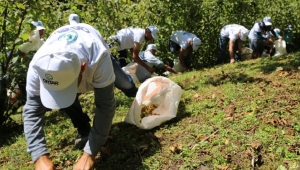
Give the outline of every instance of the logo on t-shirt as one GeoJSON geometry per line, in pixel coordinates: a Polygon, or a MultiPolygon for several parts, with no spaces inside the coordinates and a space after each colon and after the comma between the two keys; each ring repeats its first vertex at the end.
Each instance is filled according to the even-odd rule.
{"type": "Polygon", "coordinates": [[[76,41],[78,37],[78,33],[76,31],[72,30],[68,31],[68,32],[63,34],[59,36],[58,40],[66,40],[70,43],[72,43],[76,41]]]}

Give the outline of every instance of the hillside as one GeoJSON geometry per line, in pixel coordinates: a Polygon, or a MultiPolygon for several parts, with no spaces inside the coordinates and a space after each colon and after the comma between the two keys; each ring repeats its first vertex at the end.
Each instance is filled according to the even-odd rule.
{"type": "MultiPolygon", "coordinates": [[[[120,91],[116,90],[117,108],[109,140],[97,158],[96,169],[112,170],[133,169],[139,170],[144,169],[162,170],[177,169],[218,169],[222,170],[233,169],[296,169],[300,167],[300,112],[300,80],[300,52],[279,57],[257,59],[231,64],[227,64],[208,69],[191,71],[183,74],[171,75],[169,78],[181,86],[183,90],[183,94],[179,106],[177,117],[151,130],[142,130],[132,125],[122,122],[133,100],[123,95],[120,91]]],[[[71,122],[63,112],[53,111],[47,113],[45,129],[48,147],[51,153],[51,157],[58,169],[71,169],[82,152],[72,147],[77,132],[72,126],[71,122]]],[[[0,169],[14,169],[18,167],[31,170],[34,166],[26,152],[26,142],[23,134],[21,113],[12,117],[17,122],[8,132],[0,137],[0,169]]],[[[93,94],[89,93],[81,96],[81,101],[85,111],[92,117],[93,105],[93,94]]]]}

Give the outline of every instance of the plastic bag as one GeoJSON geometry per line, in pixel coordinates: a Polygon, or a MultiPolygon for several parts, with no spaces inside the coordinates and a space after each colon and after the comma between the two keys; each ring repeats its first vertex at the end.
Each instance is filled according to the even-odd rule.
{"type": "Polygon", "coordinates": [[[132,62],[126,65],[127,66],[122,67],[123,71],[127,74],[130,75],[133,80],[134,83],[136,84],[140,83],[136,75],[136,71],[138,64],[134,62],[132,62]]]}
{"type": "Polygon", "coordinates": [[[142,129],[151,129],[162,124],[163,123],[175,117],[176,117],[178,107],[182,93],[181,87],[169,79],[161,76],[156,76],[158,77],[153,77],[148,79],[140,86],[135,98],[125,118],[125,122],[133,124],[142,129]],[[152,112],[144,117],[145,113],[141,112],[146,110],[145,108],[152,112]]]}
{"type": "Polygon", "coordinates": [[[242,47],[241,53],[241,57],[242,61],[248,60],[251,59],[253,50],[250,48],[244,47],[243,49],[242,47]]]}
{"type": "Polygon", "coordinates": [[[174,65],[172,69],[176,71],[177,72],[183,72],[183,68],[179,61],[179,59],[174,59],[173,64],[174,62],[174,65]]]}
{"type": "Polygon", "coordinates": [[[274,42],[275,50],[276,50],[274,56],[277,56],[282,55],[287,53],[286,50],[286,42],[283,40],[277,40],[274,42]]]}

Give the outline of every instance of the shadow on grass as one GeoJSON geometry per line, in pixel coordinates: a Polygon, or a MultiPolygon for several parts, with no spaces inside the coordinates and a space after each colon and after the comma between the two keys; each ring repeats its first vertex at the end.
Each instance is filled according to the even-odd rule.
{"type": "MultiPolygon", "coordinates": [[[[1,127],[0,130],[0,147],[1,147],[12,144],[13,143],[17,140],[17,136],[23,134],[23,135],[25,139],[23,125],[23,120],[19,122],[15,122],[13,121],[6,125],[1,127]]],[[[51,113],[46,115],[45,118],[45,125],[46,127],[51,124],[57,124],[62,121],[64,121],[69,118],[64,112],[60,111],[52,111],[51,113]]],[[[22,114],[21,112],[20,114],[22,114]]],[[[67,126],[66,128],[68,128],[67,126]]]]}
{"type": "Polygon", "coordinates": [[[250,67],[254,64],[258,66],[253,67],[253,69],[257,69],[264,74],[269,74],[275,71],[278,67],[282,67],[284,71],[298,70],[298,68],[300,65],[300,59],[299,57],[295,57],[288,54],[284,55],[270,58],[265,58],[260,61],[257,63],[239,63],[237,67],[238,68],[246,68],[250,67]],[[288,61],[285,61],[286,60],[288,61]]]}
{"type": "Polygon", "coordinates": [[[108,139],[106,147],[110,151],[107,153],[102,152],[100,158],[96,159],[96,169],[107,170],[122,170],[126,169],[135,170],[147,170],[152,168],[145,164],[144,159],[150,157],[161,150],[160,138],[155,135],[155,132],[162,129],[166,129],[173,126],[182,119],[191,115],[192,114],[186,111],[184,102],[180,102],[178,109],[178,113],[176,117],[166,122],[161,125],[150,130],[146,130],[140,129],[134,125],[129,124],[124,122],[113,124],[111,130],[111,134],[112,138],[108,139]]]}
{"type": "Polygon", "coordinates": [[[269,74],[275,71],[278,67],[282,67],[282,69],[286,71],[297,70],[300,65],[300,59],[295,57],[291,58],[287,55],[287,56],[285,55],[281,57],[274,57],[271,59],[267,59],[270,61],[266,61],[266,63],[261,65],[255,68],[261,69],[259,70],[265,74],[269,74]],[[289,61],[282,62],[280,61],[283,60],[287,60],[289,61]]]}
{"type": "Polygon", "coordinates": [[[235,83],[233,84],[240,83],[250,83],[266,81],[266,83],[270,83],[265,80],[261,78],[255,78],[251,76],[248,76],[247,74],[235,72],[227,72],[229,73],[218,74],[211,76],[207,76],[206,79],[205,84],[210,84],[214,86],[218,86],[222,84],[231,83],[235,83]]]}
{"type": "Polygon", "coordinates": [[[18,140],[17,136],[21,135],[23,132],[23,124],[18,123],[14,122],[10,122],[10,123],[0,128],[0,147],[6,147],[4,146],[10,145],[16,142],[16,140],[18,140]]]}

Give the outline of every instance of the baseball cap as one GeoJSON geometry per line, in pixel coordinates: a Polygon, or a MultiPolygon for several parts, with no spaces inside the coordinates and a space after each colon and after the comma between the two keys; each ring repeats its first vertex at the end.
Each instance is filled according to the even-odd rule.
{"type": "Polygon", "coordinates": [[[193,46],[192,47],[194,51],[198,49],[201,43],[201,41],[198,37],[194,37],[193,40],[193,46]]]}
{"type": "Polygon", "coordinates": [[[154,39],[158,39],[157,32],[158,34],[159,30],[156,26],[149,26],[148,28],[151,32],[151,34],[154,39]]]}
{"type": "Polygon", "coordinates": [[[272,26],[272,23],[268,21],[263,22],[265,23],[265,26],[272,26]]]}
{"type": "Polygon", "coordinates": [[[45,26],[44,28],[42,21],[36,21],[38,22],[33,21],[31,22],[35,27],[36,25],[36,30],[43,30],[44,29],[45,31],[45,26]]]}
{"type": "Polygon", "coordinates": [[[80,20],[78,15],[76,14],[70,14],[69,17],[69,21],[70,25],[75,24],[81,23],[80,22],[80,20]]]}
{"type": "Polygon", "coordinates": [[[275,32],[278,34],[280,33],[280,29],[279,28],[275,28],[274,31],[275,32]]]}
{"type": "Polygon", "coordinates": [[[148,51],[152,50],[152,49],[157,51],[157,49],[156,44],[149,44],[146,49],[146,51],[148,51]]]}
{"type": "Polygon", "coordinates": [[[240,38],[242,41],[246,41],[246,39],[249,33],[249,30],[247,29],[243,29],[241,30],[241,34],[240,38]]]}
{"type": "Polygon", "coordinates": [[[266,22],[271,22],[271,17],[267,16],[263,18],[263,21],[266,22]]]}
{"type": "Polygon", "coordinates": [[[42,102],[45,107],[53,109],[65,108],[71,105],[74,101],[77,93],[78,79],[79,74],[81,70],[81,63],[79,58],[77,54],[73,52],[58,52],[56,53],[48,54],[40,57],[36,59],[33,66],[37,72],[40,80],[40,97],[42,102]]]}

